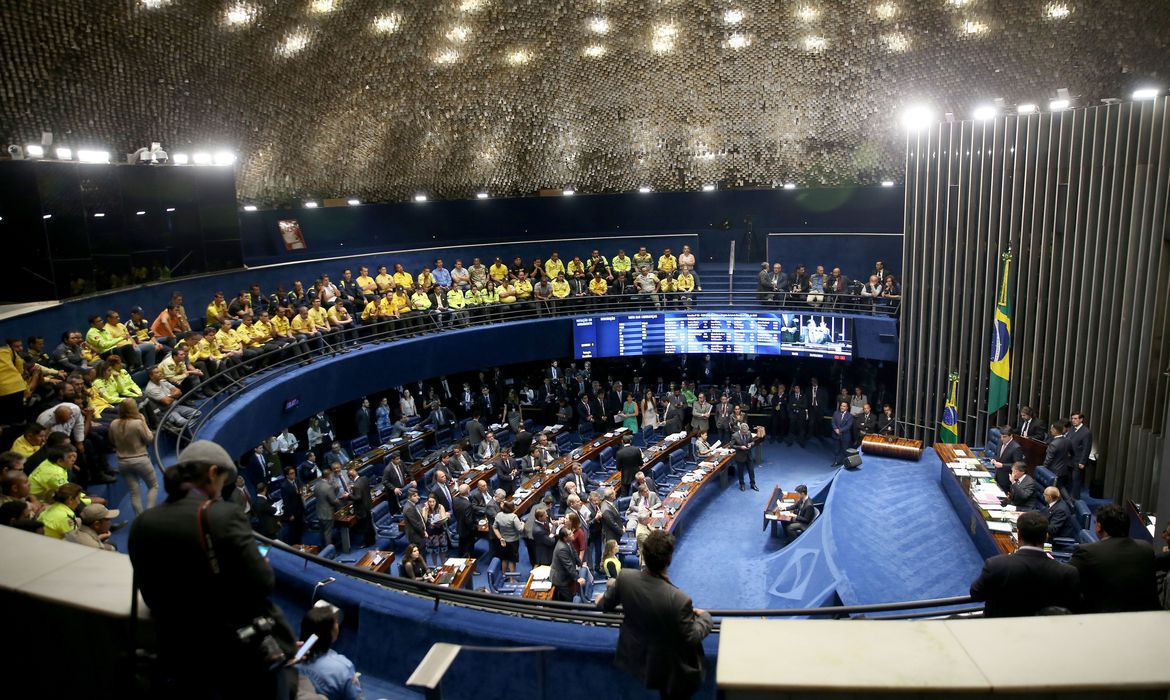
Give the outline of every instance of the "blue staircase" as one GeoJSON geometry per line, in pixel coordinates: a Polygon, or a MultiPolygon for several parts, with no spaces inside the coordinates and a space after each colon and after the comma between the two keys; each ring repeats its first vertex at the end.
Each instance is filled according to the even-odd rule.
{"type": "Polygon", "coordinates": [[[728,265],[725,261],[721,263],[698,263],[695,268],[703,292],[726,292],[730,288],[737,292],[751,292],[756,290],[758,282],[758,269],[755,265],[737,263],[734,274],[729,280],[728,273],[728,265]]]}

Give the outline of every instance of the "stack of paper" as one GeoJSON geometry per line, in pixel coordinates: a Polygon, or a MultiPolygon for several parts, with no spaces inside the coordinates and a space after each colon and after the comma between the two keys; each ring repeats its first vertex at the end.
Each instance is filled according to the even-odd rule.
{"type": "Polygon", "coordinates": [[[550,581],[545,580],[543,581],[534,581],[531,585],[530,589],[535,592],[546,592],[552,589],[552,585],[550,581]]]}
{"type": "Polygon", "coordinates": [[[531,575],[534,581],[541,581],[546,580],[549,578],[551,571],[551,567],[547,565],[543,565],[532,568],[531,575]]]}

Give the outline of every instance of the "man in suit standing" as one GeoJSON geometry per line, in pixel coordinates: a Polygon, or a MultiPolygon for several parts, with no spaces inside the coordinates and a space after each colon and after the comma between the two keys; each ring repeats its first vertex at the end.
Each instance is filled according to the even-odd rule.
{"type": "Polygon", "coordinates": [[[1043,548],[1048,532],[1048,521],[1044,515],[1034,512],[1022,513],[1017,522],[1017,529],[1020,546],[1014,553],[994,556],[985,561],[981,574],[971,585],[970,594],[973,600],[985,602],[984,617],[1032,616],[1046,608],[1057,607],[1072,610],[1077,608],[1080,598],[1080,580],[1077,570],[1071,566],[1056,561],[1047,555],[1043,548]]]}
{"type": "Polygon", "coordinates": [[[598,417],[587,394],[583,392],[580,395],[580,401],[577,407],[578,423],[578,433],[593,431],[598,417]]]}
{"type": "Polygon", "coordinates": [[[719,435],[719,439],[725,447],[730,441],[731,434],[734,429],[732,425],[733,419],[733,407],[728,394],[724,393],[720,398],[720,402],[715,409],[715,424],[719,435]]]}
{"type": "Polygon", "coordinates": [[[504,491],[507,496],[514,494],[520,482],[520,471],[522,467],[521,460],[514,459],[507,455],[501,455],[496,462],[496,476],[497,486],[504,491]]]}
{"type": "Polygon", "coordinates": [[[248,480],[255,490],[258,490],[259,485],[268,482],[268,477],[269,469],[267,456],[264,453],[264,445],[256,445],[252,453],[249,454],[243,465],[248,480]]]}
{"type": "Polygon", "coordinates": [[[1011,465],[1009,496],[1002,501],[1013,506],[1018,510],[1038,510],[1037,490],[1038,485],[1034,478],[1027,474],[1026,467],[1023,462],[1017,462],[1011,465]]]}
{"type": "Polygon", "coordinates": [[[436,431],[445,427],[450,427],[452,431],[452,436],[456,437],[457,429],[455,415],[450,409],[443,407],[441,403],[436,400],[432,405],[432,409],[426,421],[425,422],[433,426],[436,431]]]}
{"type": "Polygon", "coordinates": [[[636,677],[647,688],[660,691],[662,698],[690,698],[702,684],[705,674],[705,659],[701,643],[714,627],[709,613],[693,607],[692,599],[671,583],[667,573],[674,553],[674,537],[663,531],[655,530],[646,537],[641,546],[644,569],[623,569],[616,582],[610,584],[598,604],[599,609],[609,612],[621,606],[624,613],[614,665],[636,677]]]}
{"type": "Polygon", "coordinates": [[[634,481],[635,475],[643,467],[643,460],[641,450],[632,445],[632,435],[624,434],[622,438],[622,446],[615,455],[616,468],[621,474],[621,495],[626,495],[630,493],[630,485],[634,481]]]}
{"type": "Polygon", "coordinates": [[[458,396],[459,400],[459,406],[461,410],[461,414],[465,417],[470,417],[477,403],[477,399],[476,394],[472,391],[469,383],[464,382],[461,390],[458,396]]]}
{"type": "Polygon", "coordinates": [[[1156,565],[1154,549],[1147,543],[1129,538],[1130,524],[1129,517],[1124,508],[1112,503],[1101,506],[1096,515],[1096,529],[1100,542],[1078,545],[1069,563],[1079,572],[1084,603],[1084,612],[1093,613],[1131,612],[1159,609],[1155,575],[1156,565]]]}
{"type": "Polygon", "coordinates": [[[407,499],[403,509],[403,527],[406,533],[408,542],[417,545],[420,549],[425,549],[427,537],[425,523],[418,505],[419,499],[419,493],[414,487],[407,490],[407,499]]]}
{"type": "Polygon", "coordinates": [[[321,532],[321,547],[327,546],[332,543],[332,535],[334,524],[334,514],[341,506],[335,489],[329,479],[321,478],[313,482],[313,494],[315,498],[315,509],[321,532]]]}
{"type": "Polygon", "coordinates": [[[854,426],[854,444],[858,445],[863,438],[867,435],[876,433],[878,428],[878,420],[877,415],[873,412],[872,407],[869,403],[864,403],[863,410],[856,418],[854,426]]]}
{"type": "Polygon", "coordinates": [[[1025,461],[1025,456],[1021,447],[1015,442],[1013,429],[1009,426],[1001,426],[1001,444],[997,456],[991,460],[995,468],[995,481],[1005,493],[1009,493],[1011,488],[1010,469],[1012,464],[1025,461]]]}
{"type": "Polygon", "coordinates": [[[269,502],[267,484],[262,482],[256,485],[257,494],[252,503],[252,517],[254,529],[261,535],[270,539],[276,539],[279,534],[280,526],[273,505],[269,502]]]}
{"type": "Polygon", "coordinates": [[[1048,428],[1049,440],[1046,450],[1043,466],[1056,476],[1056,485],[1067,493],[1071,493],[1072,484],[1073,456],[1069,439],[1064,433],[1062,427],[1055,423],[1048,428]]]}
{"type": "Polygon", "coordinates": [[[532,536],[534,559],[534,565],[548,565],[552,563],[552,558],[555,542],[552,525],[547,508],[543,506],[537,506],[534,510],[532,525],[532,536]]]}
{"type": "Polygon", "coordinates": [[[474,552],[474,544],[476,537],[476,521],[473,506],[469,496],[470,492],[468,484],[459,484],[452,508],[458,539],[458,557],[463,558],[472,557],[474,552]]]}
{"type": "MultiPolygon", "coordinates": [[[[604,486],[601,490],[601,505],[600,518],[602,525],[602,536],[603,552],[605,542],[612,539],[620,542],[625,530],[625,524],[614,502],[614,489],[604,486]]],[[[597,567],[600,572],[601,567],[597,567]]]]}
{"type": "Polygon", "coordinates": [[[526,457],[530,454],[534,439],[534,435],[522,426],[516,436],[511,447],[511,453],[514,458],[519,459],[526,457]]]}
{"type": "MultiPolygon", "coordinates": [[[[829,405],[829,399],[827,391],[820,386],[816,377],[811,377],[808,394],[809,432],[811,437],[821,437],[824,414],[829,405]]],[[[831,437],[836,438],[836,432],[831,437]]]]}
{"type": "Polygon", "coordinates": [[[471,415],[471,419],[466,422],[464,427],[468,441],[469,449],[472,454],[478,454],[478,449],[480,445],[486,438],[486,431],[480,420],[481,416],[480,410],[474,409],[471,415]]]}
{"type": "Polygon", "coordinates": [[[809,420],[808,398],[803,394],[799,385],[795,385],[789,399],[790,422],[789,429],[789,438],[785,443],[790,446],[794,438],[801,447],[805,447],[809,420]]]}
{"type": "Polygon", "coordinates": [[[854,421],[853,417],[849,410],[848,402],[841,401],[837,410],[832,417],[832,426],[834,446],[834,461],[831,467],[835,467],[839,465],[844,465],[847,457],[847,449],[852,445],[854,421]]]}
{"type": "Polygon", "coordinates": [[[1049,522],[1048,531],[1049,539],[1061,538],[1076,539],[1079,529],[1071,509],[1066,501],[1062,497],[1060,489],[1055,486],[1050,486],[1044,489],[1043,496],[1046,506],[1046,515],[1049,522]]]}
{"type": "Polygon", "coordinates": [[[772,282],[772,276],[769,270],[769,265],[766,261],[761,263],[761,268],[758,274],[758,299],[762,304],[766,304],[771,298],[771,294],[774,290],[772,282]]]}
{"type": "Polygon", "coordinates": [[[436,472],[434,482],[427,496],[434,495],[438,504],[442,506],[450,514],[453,510],[453,506],[454,494],[452,490],[451,482],[446,471],[436,472]]]}
{"type": "Polygon", "coordinates": [[[355,426],[358,437],[369,437],[371,432],[371,423],[370,404],[369,400],[363,397],[359,406],[355,414],[355,426]]]}
{"type": "Polygon", "coordinates": [[[680,432],[682,424],[683,413],[676,403],[669,398],[663,402],[663,406],[661,419],[664,427],[664,435],[670,435],[680,432]]]}
{"type": "Polygon", "coordinates": [[[297,470],[290,465],[285,471],[286,478],[281,484],[282,508],[282,517],[286,526],[286,535],[285,539],[288,544],[300,544],[303,538],[305,509],[303,500],[300,493],[300,484],[297,479],[297,470]]]}
{"type": "Polygon", "coordinates": [[[1072,426],[1067,435],[1073,455],[1071,497],[1079,500],[1084,484],[1087,480],[1087,469],[1092,446],[1092,434],[1085,422],[1083,413],[1077,412],[1070,415],[1072,426]]]}
{"type": "Polygon", "coordinates": [[[479,407],[482,415],[486,416],[489,422],[492,420],[498,410],[498,405],[497,401],[491,392],[488,386],[484,385],[481,390],[481,394],[479,398],[479,407]]]}
{"type": "Polygon", "coordinates": [[[357,521],[357,530],[363,537],[363,543],[368,547],[373,547],[375,540],[375,533],[372,518],[372,497],[370,481],[368,477],[360,475],[357,469],[351,466],[347,471],[350,481],[350,486],[347,500],[353,504],[353,511],[357,521]]]}
{"type": "Polygon", "coordinates": [[[737,431],[733,436],[731,445],[735,452],[735,459],[739,482],[740,491],[745,491],[744,475],[746,470],[750,478],[750,485],[753,491],[759,491],[755,477],[755,466],[752,456],[753,438],[749,431],[747,423],[741,423],[737,431]]]}
{"type": "Polygon", "coordinates": [[[1047,435],[1046,427],[1043,421],[1035,417],[1035,412],[1030,406],[1024,406],[1020,409],[1018,422],[1016,428],[1016,433],[1034,440],[1043,441],[1047,435]]]}
{"type": "Polygon", "coordinates": [[[383,485],[391,491],[387,495],[388,510],[393,514],[398,514],[402,512],[402,501],[406,488],[418,488],[415,481],[406,479],[407,475],[399,452],[395,452],[383,470],[383,485]]]}

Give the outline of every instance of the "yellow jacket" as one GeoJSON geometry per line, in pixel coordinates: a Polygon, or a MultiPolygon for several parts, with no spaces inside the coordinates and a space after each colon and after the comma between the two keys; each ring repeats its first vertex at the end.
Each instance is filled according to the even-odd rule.
{"type": "Polygon", "coordinates": [[[414,288],[414,279],[410,272],[402,271],[404,272],[395,272],[392,276],[394,284],[399,285],[408,290],[414,288]]]}
{"type": "Polygon", "coordinates": [[[565,267],[562,261],[559,258],[554,260],[552,259],[547,260],[544,264],[544,268],[547,275],[550,279],[555,279],[558,274],[565,272],[565,267]]]}
{"type": "Polygon", "coordinates": [[[608,286],[606,280],[600,277],[595,277],[590,281],[589,286],[590,293],[597,295],[603,295],[607,293],[608,286]]]}
{"type": "Polygon", "coordinates": [[[553,296],[557,298],[566,298],[570,292],[570,286],[567,280],[554,279],[551,283],[553,296]]]}

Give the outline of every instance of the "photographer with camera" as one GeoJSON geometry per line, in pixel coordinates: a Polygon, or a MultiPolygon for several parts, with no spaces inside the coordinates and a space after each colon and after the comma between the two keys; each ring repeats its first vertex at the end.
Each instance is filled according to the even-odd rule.
{"type": "Polygon", "coordinates": [[[274,586],[274,573],[259,551],[246,515],[236,506],[220,499],[225,485],[234,482],[237,470],[230,456],[217,444],[202,440],[191,443],[179,454],[178,463],[164,472],[167,502],[138,516],[132,524],[128,546],[137,586],[152,611],[163,688],[152,689],[174,698],[248,698],[252,700],[287,697],[297,678],[285,663],[296,647],[294,634],[269,598],[274,586]],[[191,665],[195,659],[214,659],[208,669],[197,671],[191,665]]]}

